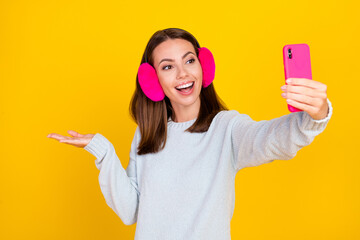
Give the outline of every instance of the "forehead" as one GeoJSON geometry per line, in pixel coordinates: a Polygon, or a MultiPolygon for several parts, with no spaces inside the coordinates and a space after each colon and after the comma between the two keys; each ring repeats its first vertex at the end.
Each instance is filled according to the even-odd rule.
{"type": "Polygon", "coordinates": [[[164,58],[168,58],[172,59],[181,58],[186,52],[190,51],[196,54],[194,51],[194,47],[189,41],[182,39],[168,39],[157,46],[153,51],[153,58],[155,63],[159,62],[160,60],[164,58]]]}

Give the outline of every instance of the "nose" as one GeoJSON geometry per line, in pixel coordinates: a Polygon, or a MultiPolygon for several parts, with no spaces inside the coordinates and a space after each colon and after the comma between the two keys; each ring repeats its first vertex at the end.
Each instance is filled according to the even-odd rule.
{"type": "Polygon", "coordinates": [[[184,78],[188,76],[188,74],[186,70],[183,66],[179,66],[178,68],[177,75],[177,79],[184,78]]]}

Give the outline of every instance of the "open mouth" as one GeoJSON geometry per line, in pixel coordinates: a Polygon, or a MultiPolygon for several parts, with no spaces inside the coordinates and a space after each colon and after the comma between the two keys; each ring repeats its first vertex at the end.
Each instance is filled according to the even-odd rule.
{"type": "Polygon", "coordinates": [[[179,91],[185,93],[191,91],[194,85],[194,82],[191,82],[191,83],[184,85],[184,87],[180,88],[174,87],[179,91]]]}

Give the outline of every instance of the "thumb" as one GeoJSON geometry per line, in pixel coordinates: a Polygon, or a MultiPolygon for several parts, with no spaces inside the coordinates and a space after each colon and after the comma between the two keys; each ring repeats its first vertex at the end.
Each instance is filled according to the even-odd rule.
{"type": "Polygon", "coordinates": [[[75,137],[83,137],[83,135],[79,133],[76,133],[78,132],[71,130],[66,131],[72,136],[75,137]]]}

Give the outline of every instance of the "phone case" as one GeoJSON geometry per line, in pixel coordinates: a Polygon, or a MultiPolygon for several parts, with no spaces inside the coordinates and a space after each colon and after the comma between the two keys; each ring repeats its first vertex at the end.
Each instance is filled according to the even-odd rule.
{"type": "MultiPolygon", "coordinates": [[[[308,44],[291,44],[283,46],[283,59],[285,75],[285,80],[289,78],[303,78],[312,79],[311,65],[310,56],[310,50],[308,44]]],[[[304,110],[299,109],[288,104],[288,108],[290,112],[298,112],[304,110]]]]}

